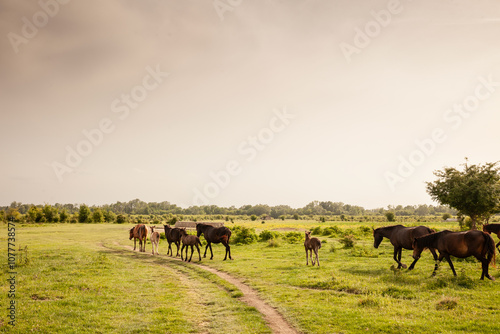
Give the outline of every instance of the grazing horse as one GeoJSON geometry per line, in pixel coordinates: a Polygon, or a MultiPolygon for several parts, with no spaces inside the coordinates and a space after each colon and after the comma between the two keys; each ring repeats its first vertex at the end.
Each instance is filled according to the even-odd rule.
{"type": "Polygon", "coordinates": [[[148,228],[143,224],[139,224],[130,229],[130,235],[129,239],[130,241],[133,237],[134,239],[134,251],[136,248],[136,242],[138,238],[139,240],[140,248],[139,252],[145,252],[145,248],[148,234],[148,228]]]}
{"type": "Polygon", "coordinates": [[[439,264],[445,257],[455,277],[457,275],[449,255],[459,258],[464,258],[473,256],[482,263],[482,270],[481,281],[485,276],[491,280],[495,279],[488,274],[488,267],[492,259],[495,260],[495,245],[494,241],[490,235],[484,232],[476,230],[472,230],[464,232],[454,232],[447,230],[420,237],[414,239],[413,245],[414,249],[413,254],[414,259],[418,259],[423,249],[427,247],[432,248],[436,248],[439,252],[439,257],[432,275],[435,276],[439,264]]]}
{"type": "Polygon", "coordinates": [[[180,229],[181,236],[181,240],[183,244],[183,245],[181,249],[181,260],[184,260],[187,262],[191,262],[192,257],[194,251],[193,246],[195,246],[199,254],[199,261],[201,261],[201,257],[200,250],[198,245],[202,246],[200,239],[196,236],[187,234],[187,233],[184,227],[183,229],[180,229]],[[188,246],[191,246],[191,256],[188,261],[187,257],[188,255],[188,246]],[[185,260],[183,257],[183,251],[185,247],[186,249],[186,255],[185,260]]]}
{"type": "MultiPolygon", "coordinates": [[[[500,224],[485,224],[487,225],[483,225],[483,231],[489,234],[494,233],[496,233],[498,238],[500,238],[500,224]]],[[[497,248],[500,253],[500,240],[496,245],[497,248]]]]}
{"type": "MultiPolygon", "coordinates": [[[[373,233],[374,239],[374,247],[378,248],[384,237],[388,238],[394,247],[394,259],[398,264],[397,270],[401,268],[407,268],[407,266],[401,262],[402,249],[412,250],[413,249],[412,245],[414,238],[429,234],[435,231],[425,226],[409,227],[405,227],[402,225],[394,225],[391,226],[374,229],[373,233]]],[[[414,260],[408,269],[412,270],[419,259],[414,259],[414,260]]],[[[434,249],[430,248],[430,250],[435,260],[437,260],[437,255],[434,249]]]]}
{"type": "Polygon", "coordinates": [[[167,253],[167,255],[173,256],[173,253],[171,245],[173,243],[177,246],[177,250],[176,257],[179,256],[179,252],[181,237],[180,228],[172,228],[168,225],[163,225],[164,227],[165,234],[167,241],[169,245],[167,253]]]}
{"type": "Polygon", "coordinates": [[[306,230],[305,235],[305,241],[304,243],[306,255],[306,265],[308,265],[308,255],[310,254],[311,261],[313,267],[315,264],[315,259],[314,261],[312,254],[314,250],[316,260],[319,268],[319,265],[320,267],[318,255],[318,251],[321,247],[321,243],[318,238],[312,237],[314,238],[310,238],[311,232],[306,230]]]}
{"type": "Polygon", "coordinates": [[[207,241],[207,245],[205,250],[204,257],[206,257],[207,249],[210,248],[211,254],[211,261],[213,258],[213,253],[211,243],[221,243],[225,246],[226,250],[225,256],[224,260],[226,260],[229,253],[229,257],[232,261],[230,250],[229,241],[231,234],[231,230],[228,228],[223,226],[221,227],[214,227],[208,224],[200,223],[196,225],[197,235],[199,238],[203,232],[203,234],[206,241],[207,241]]]}
{"type": "Polygon", "coordinates": [[[157,227],[156,226],[152,226],[150,227],[151,231],[150,239],[152,246],[152,253],[153,255],[158,254],[158,248],[160,237],[160,233],[153,230],[157,227]],[[155,246],[156,248],[156,253],[155,250],[155,246]]]}

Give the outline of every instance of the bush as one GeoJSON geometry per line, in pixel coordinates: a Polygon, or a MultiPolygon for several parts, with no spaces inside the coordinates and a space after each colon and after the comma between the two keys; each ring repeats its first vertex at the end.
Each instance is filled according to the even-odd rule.
{"type": "Polygon", "coordinates": [[[257,242],[258,238],[253,228],[240,227],[232,230],[235,231],[236,235],[231,239],[233,243],[238,244],[251,244],[257,242]]]}
{"type": "Polygon", "coordinates": [[[395,216],[394,212],[386,212],[385,215],[388,222],[394,222],[395,220],[395,216]]]}
{"type": "Polygon", "coordinates": [[[342,234],[340,233],[342,232],[341,229],[337,226],[328,226],[330,227],[325,227],[322,233],[323,236],[334,235],[342,234]]]}
{"type": "Polygon", "coordinates": [[[254,221],[258,218],[257,217],[256,215],[251,215],[251,217],[250,217],[252,221],[254,221]]]}
{"type": "Polygon", "coordinates": [[[279,232],[264,230],[259,235],[259,239],[262,241],[274,240],[280,237],[281,234],[279,232]]]}
{"type": "Polygon", "coordinates": [[[123,215],[119,214],[121,215],[118,215],[116,219],[116,223],[121,224],[126,223],[127,221],[127,217],[123,215]]]}
{"type": "Polygon", "coordinates": [[[293,244],[303,242],[305,237],[304,238],[304,234],[300,232],[289,232],[284,235],[284,239],[289,243],[293,244]]]}
{"type": "Polygon", "coordinates": [[[319,226],[316,227],[311,230],[311,234],[314,235],[321,235],[322,231],[322,228],[319,226]]]}
{"type": "Polygon", "coordinates": [[[343,248],[353,248],[356,242],[355,237],[352,235],[345,235],[343,238],[339,239],[339,241],[342,245],[343,243],[343,248]]]}
{"type": "Polygon", "coordinates": [[[268,246],[266,247],[275,248],[280,246],[280,245],[279,241],[275,239],[269,239],[268,242],[268,246]]]}

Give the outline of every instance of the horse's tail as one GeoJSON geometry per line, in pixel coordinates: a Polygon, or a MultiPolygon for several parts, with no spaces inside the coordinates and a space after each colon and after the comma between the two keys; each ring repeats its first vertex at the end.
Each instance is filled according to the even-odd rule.
{"type": "Polygon", "coordinates": [[[493,239],[488,233],[482,232],[485,239],[485,246],[483,249],[483,256],[487,255],[488,264],[489,262],[490,264],[493,260],[493,267],[496,268],[496,252],[495,243],[493,239]]]}

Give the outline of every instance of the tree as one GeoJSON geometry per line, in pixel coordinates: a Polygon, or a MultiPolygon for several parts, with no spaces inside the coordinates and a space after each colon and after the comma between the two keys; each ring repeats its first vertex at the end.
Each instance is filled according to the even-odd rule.
{"type": "Polygon", "coordinates": [[[99,208],[95,208],[93,211],[92,216],[92,221],[95,223],[103,223],[105,219],[104,216],[103,212],[99,208]]]}
{"type": "Polygon", "coordinates": [[[394,212],[390,211],[388,212],[386,212],[385,215],[387,219],[388,222],[394,222],[395,220],[395,216],[394,212]]]}
{"type": "Polygon", "coordinates": [[[80,223],[89,223],[91,219],[91,212],[87,205],[83,204],[82,204],[79,209],[79,213],[78,220],[80,223]]]}
{"type": "Polygon", "coordinates": [[[500,212],[500,178],[499,169],[496,163],[487,163],[484,165],[467,165],[467,158],[462,171],[449,167],[433,172],[438,179],[433,182],[427,182],[427,192],[431,195],[432,199],[442,204],[456,209],[461,213],[470,217],[472,225],[472,229],[477,229],[477,225],[489,219],[494,214],[500,212]]]}

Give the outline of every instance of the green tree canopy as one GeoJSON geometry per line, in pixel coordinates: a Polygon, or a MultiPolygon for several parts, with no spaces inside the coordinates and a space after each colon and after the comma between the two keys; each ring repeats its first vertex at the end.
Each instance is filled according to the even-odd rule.
{"type": "Polygon", "coordinates": [[[477,224],[489,219],[491,215],[499,212],[500,196],[500,178],[499,169],[496,163],[487,163],[483,165],[468,165],[465,162],[463,171],[449,167],[433,172],[438,179],[433,182],[427,182],[427,191],[432,198],[442,204],[447,205],[470,217],[472,222],[472,229],[477,229],[477,224]]]}

